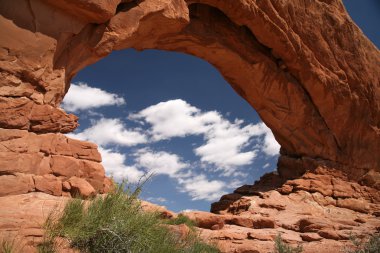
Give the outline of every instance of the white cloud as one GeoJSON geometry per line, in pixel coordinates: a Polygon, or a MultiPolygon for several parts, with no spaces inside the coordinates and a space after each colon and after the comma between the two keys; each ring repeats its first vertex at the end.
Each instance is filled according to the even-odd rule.
{"type": "Polygon", "coordinates": [[[145,150],[140,153],[136,159],[136,161],[139,167],[143,167],[147,169],[150,173],[157,174],[162,174],[167,175],[171,177],[176,177],[180,171],[188,166],[188,164],[182,162],[179,156],[169,153],[161,151],[159,152],[147,151],[145,150]]]}
{"type": "Polygon", "coordinates": [[[74,112],[74,111],[90,109],[91,108],[96,108],[104,106],[115,105],[120,105],[125,104],[125,99],[115,94],[105,91],[98,88],[89,87],[86,83],[80,82],[76,84],[72,83],[68,91],[68,92],[64,98],[62,105],[63,109],[74,112]]]}
{"type": "Polygon", "coordinates": [[[223,194],[227,194],[223,190],[226,186],[225,182],[217,180],[210,180],[203,174],[190,178],[182,179],[178,179],[180,186],[178,187],[181,192],[185,192],[191,196],[192,200],[202,200],[213,201],[218,200],[223,194]]]}
{"type": "Polygon", "coordinates": [[[145,135],[138,130],[130,130],[126,128],[123,124],[120,119],[112,119],[102,118],[94,122],[92,126],[86,129],[79,133],[75,134],[68,134],[70,137],[94,142],[100,145],[116,144],[124,146],[131,146],[144,143],[148,141],[145,135]]]}
{"type": "Polygon", "coordinates": [[[197,155],[201,157],[201,161],[214,164],[222,169],[224,169],[227,175],[233,172],[235,167],[250,164],[256,156],[256,151],[252,150],[253,151],[242,152],[243,148],[249,144],[249,140],[254,136],[250,131],[250,125],[242,128],[239,122],[231,123],[226,120],[221,120],[218,124],[214,124],[210,131],[206,132],[205,135],[206,143],[194,150],[197,155]]]}
{"type": "MultiPolygon", "coordinates": [[[[143,127],[147,129],[144,134],[140,128],[128,129],[120,119],[104,118],[94,121],[90,127],[77,134],[68,134],[71,137],[94,142],[106,148],[99,148],[103,158],[103,164],[108,175],[112,175],[117,181],[127,178],[131,182],[137,182],[146,172],[168,176],[177,180],[179,191],[186,192],[194,200],[202,200],[213,201],[218,199],[221,195],[226,194],[224,190],[242,184],[236,178],[241,178],[246,174],[236,169],[242,166],[251,164],[260,151],[269,156],[273,156],[279,153],[279,145],[276,141],[271,131],[264,123],[252,124],[246,124],[241,120],[230,121],[214,110],[204,112],[182,100],[178,99],[159,103],[130,116],[130,120],[139,121],[143,127]],[[200,157],[200,162],[185,163],[180,156],[172,153],[160,151],[153,151],[149,148],[141,149],[133,154],[134,158],[133,165],[126,165],[126,155],[115,151],[106,145],[134,146],[138,144],[157,142],[175,137],[184,137],[191,135],[202,135],[205,143],[194,147],[194,153],[200,157]],[[231,176],[228,183],[215,179],[207,178],[205,174],[194,174],[193,165],[197,164],[206,171],[221,171],[218,176],[231,176]],[[254,141],[257,145],[251,145],[254,141]]],[[[77,109],[95,107],[99,105],[88,105],[85,101],[83,105],[75,105],[77,109]]],[[[116,95],[97,89],[97,92],[104,92],[113,96],[113,100],[121,99],[116,95]]],[[[94,89],[82,83],[82,89],[94,89]]],[[[122,104],[125,100],[121,100],[110,104],[122,104]]]]}
{"type": "Polygon", "coordinates": [[[151,133],[154,140],[158,140],[169,139],[173,137],[182,137],[193,134],[200,134],[206,132],[209,127],[207,126],[221,119],[216,112],[210,112],[206,114],[201,114],[199,109],[180,99],[176,99],[158,103],[158,104],[151,106],[131,116],[130,119],[142,119],[151,124],[151,133]]]}
{"type": "MultiPolygon", "coordinates": [[[[234,179],[230,181],[227,186],[229,189],[233,189],[234,190],[239,187],[243,185],[245,183],[241,180],[234,179]]],[[[246,177],[248,176],[247,174],[246,177]]]]}
{"type": "Polygon", "coordinates": [[[263,143],[259,146],[261,146],[261,151],[265,153],[265,154],[269,156],[273,156],[278,155],[280,150],[280,146],[276,140],[270,128],[268,128],[262,121],[261,123],[254,125],[255,130],[252,130],[256,132],[260,135],[264,135],[264,138],[263,143]]]}
{"type": "Polygon", "coordinates": [[[105,149],[99,146],[99,151],[102,157],[102,163],[108,176],[113,176],[114,180],[119,182],[125,179],[132,183],[136,183],[143,177],[145,173],[134,166],[129,166],[125,165],[126,161],[126,157],[124,154],[113,151],[110,149],[105,149]]]}
{"type": "Polygon", "coordinates": [[[267,131],[264,138],[263,152],[270,156],[274,156],[279,154],[280,148],[280,146],[277,141],[276,141],[272,132],[267,126],[267,131]]]}
{"type": "Polygon", "coordinates": [[[243,125],[245,123],[241,120],[235,120],[235,122],[231,122],[223,117],[220,113],[213,111],[203,112],[197,108],[180,99],[163,102],[151,106],[135,114],[130,116],[130,119],[137,120],[143,120],[151,125],[151,129],[148,131],[154,141],[173,138],[174,137],[183,137],[189,135],[203,135],[206,143],[194,149],[195,154],[200,156],[202,162],[216,165],[219,169],[224,171],[227,176],[235,172],[236,167],[251,164],[257,155],[258,150],[254,150],[244,151],[252,141],[252,138],[264,135],[263,143],[259,146],[265,154],[272,156],[278,154],[279,146],[275,140],[270,130],[264,123],[243,125]]]}

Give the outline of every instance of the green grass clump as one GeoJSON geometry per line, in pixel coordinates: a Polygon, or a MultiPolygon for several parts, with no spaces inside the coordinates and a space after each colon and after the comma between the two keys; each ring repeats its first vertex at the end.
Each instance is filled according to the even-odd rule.
{"type": "Polygon", "coordinates": [[[14,253],[15,251],[15,244],[14,240],[8,240],[2,239],[0,242],[0,252],[5,253],[14,253]]]}
{"type": "Polygon", "coordinates": [[[40,245],[39,252],[44,253],[54,252],[55,244],[55,238],[60,237],[67,239],[71,247],[79,250],[85,252],[95,253],[99,252],[116,253],[126,252],[131,253],[165,253],[169,252],[178,253],[198,253],[219,252],[215,247],[205,244],[194,234],[188,236],[184,239],[180,239],[173,235],[165,225],[165,222],[160,219],[158,213],[147,213],[142,211],[140,204],[137,198],[141,188],[139,187],[133,192],[121,185],[115,191],[104,196],[95,198],[87,203],[79,199],[70,200],[66,205],[62,213],[55,220],[52,215],[46,222],[47,233],[45,242],[40,245]]]}
{"type": "Polygon", "coordinates": [[[371,236],[367,239],[368,240],[363,241],[352,235],[351,234],[350,239],[354,246],[354,249],[352,249],[346,250],[346,253],[380,253],[380,234],[375,234],[371,236]]]}
{"type": "Polygon", "coordinates": [[[166,221],[167,224],[172,225],[177,225],[184,224],[188,226],[190,228],[192,228],[196,226],[196,222],[192,220],[186,216],[179,214],[176,218],[172,219],[166,221]]]}
{"type": "Polygon", "coordinates": [[[283,241],[280,234],[278,234],[275,239],[274,252],[272,253],[301,253],[303,250],[302,245],[297,245],[297,247],[293,247],[289,245],[284,242],[283,241]]]}

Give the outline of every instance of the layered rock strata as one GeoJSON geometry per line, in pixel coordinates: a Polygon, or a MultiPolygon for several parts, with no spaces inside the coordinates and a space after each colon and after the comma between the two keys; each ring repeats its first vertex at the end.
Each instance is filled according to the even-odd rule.
{"type": "Polygon", "coordinates": [[[142,49],[160,49],[188,53],[204,59],[215,66],[238,93],[254,107],[271,130],[282,147],[280,165],[283,171],[299,168],[301,173],[325,164],[346,171],[353,178],[359,179],[371,171],[379,177],[380,167],[380,87],[380,52],[362,33],[349,17],[340,0],[322,1],[271,1],[242,0],[238,1],[197,0],[119,0],[107,1],[85,0],[76,1],[24,0],[5,0],[0,5],[0,25],[4,34],[0,39],[0,110],[7,113],[0,116],[0,127],[7,129],[24,129],[35,133],[66,132],[72,131],[77,125],[75,116],[64,114],[58,107],[70,85],[70,81],[75,74],[86,66],[99,60],[115,50],[129,48],[142,49]]]}
{"type": "MultiPolygon", "coordinates": [[[[280,234],[284,242],[294,246],[302,245],[304,253],[313,253],[317,252],[330,253],[340,252],[353,246],[350,237],[354,236],[360,239],[365,239],[374,234],[380,232],[380,193],[374,188],[362,186],[355,182],[350,180],[340,171],[323,168],[319,168],[315,171],[306,173],[296,180],[285,180],[275,173],[265,175],[253,185],[246,185],[237,189],[233,193],[222,196],[220,201],[214,203],[210,212],[191,211],[178,214],[168,211],[163,207],[142,201],[141,206],[143,211],[150,212],[159,212],[164,219],[172,219],[180,215],[186,216],[195,222],[197,232],[204,241],[213,243],[224,253],[248,253],[265,253],[274,251],[274,238],[280,234]]],[[[12,195],[0,197],[0,206],[7,206],[0,210],[0,238],[16,239],[21,252],[36,252],[36,246],[42,242],[44,233],[43,224],[50,213],[60,211],[68,199],[40,192],[33,192],[28,194],[12,195]]],[[[186,236],[190,230],[185,224],[169,226],[170,230],[180,238],[186,236]]],[[[60,252],[71,252],[70,249],[61,245],[60,252]]]]}
{"type": "Polygon", "coordinates": [[[216,243],[222,252],[251,252],[264,253],[273,251],[275,237],[279,234],[285,242],[294,246],[302,244],[305,253],[323,252],[328,253],[340,252],[353,246],[349,238],[354,237],[362,239],[380,232],[380,194],[378,190],[350,181],[341,171],[319,168],[314,171],[306,173],[296,180],[285,180],[275,173],[265,175],[253,185],[246,185],[236,189],[234,193],[225,195],[217,202],[212,204],[211,213],[203,212],[188,212],[183,214],[197,222],[201,237],[206,240],[216,243]]]}
{"type": "MultiPolygon", "coordinates": [[[[33,241],[40,237],[41,225],[30,224],[31,219],[43,220],[41,214],[36,211],[37,218],[26,216],[32,210],[37,210],[51,200],[54,205],[61,201],[57,196],[81,195],[86,197],[107,191],[111,182],[105,177],[96,145],[67,138],[63,134],[74,130],[78,125],[76,116],[64,112],[59,106],[70,85],[70,81],[78,71],[117,50],[132,48],[139,50],[158,49],[187,53],[201,58],[214,65],[237,92],[256,109],[262,119],[272,130],[281,147],[281,154],[278,164],[278,176],[267,176],[254,186],[245,186],[213,205],[211,210],[218,213],[215,225],[200,225],[203,238],[221,241],[220,247],[225,252],[259,252],[270,247],[274,235],[281,231],[287,241],[292,243],[312,241],[304,246],[310,252],[321,244],[334,251],[345,243],[349,231],[367,234],[378,229],[378,192],[380,184],[380,52],[362,33],[349,17],[341,0],[306,1],[302,0],[233,0],[227,1],[211,0],[5,0],[0,3],[0,118],[0,203],[1,209],[1,234],[26,230],[25,237],[32,238],[27,244],[33,246],[33,241]]],[[[208,224],[207,218],[203,223],[198,213],[192,215],[201,224],[208,224]]]]}
{"type": "Polygon", "coordinates": [[[67,137],[62,134],[37,134],[26,130],[10,129],[0,129],[0,196],[20,194],[36,191],[43,192],[56,196],[64,196],[79,195],[83,197],[88,197],[97,193],[101,193],[106,192],[111,183],[110,179],[106,178],[104,170],[101,164],[101,156],[97,150],[97,146],[91,143],[75,140],[67,137]]]}

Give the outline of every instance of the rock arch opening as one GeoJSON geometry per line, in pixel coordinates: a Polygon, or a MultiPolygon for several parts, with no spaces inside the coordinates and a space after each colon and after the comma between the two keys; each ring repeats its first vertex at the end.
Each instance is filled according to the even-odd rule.
{"type": "Polygon", "coordinates": [[[275,169],[279,150],[278,145],[270,131],[261,121],[251,106],[235,93],[215,68],[201,59],[183,54],[154,50],[139,52],[132,50],[124,50],[113,53],[95,64],[87,67],[74,78],[62,105],[65,110],[79,116],[79,128],[68,137],[98,144],[106,174],[119,182],[123,179],[128,179],[131,184],[136,183],[143,174],[153,172],[155,176],[145,185],[142,197],[158,204],[165,205],[171,210],[198,209],[209,210],[211,202],[219,200],[220,196],[244,184],[251,184],[262,175],[275,169]]]}
{"type": "Polygon", "coordinates": [[[203,59],[216,67],[228,82],[260,115],[263,120],[272,130],[277,140],[282,145],[278,166],[279,175],[271,174],[265,177],[257,184],[240,187],[232,194],[225,195],[212,206],[212,210],[216,223],[203,229],[207,237],[223,238],[221,248],[223,252],[270,251],[273,245],[267,235],[260,234],[260,228],[270,229],[274,237],[279,231],[286,232],[289,241],[305,243],[305,252],[336,251],[346,245],[349,232],[355,231],[363,235],[371,235],[379,229],[380,149],[380,53],[348,16],[341,0],[317,1],[294,0],[290,1],[264,0],[107,0],[2,0],[0,4],[0,25],[2,32],[0,39],[0,203],[7,208],[0,209],[1,236],[10,232],[21,236],[30,250],[34,252],[37,240],[41,238],[41,231],[36,228],[35,221],[45,222],[40,207],[51,210],[57,202],[78,192],[84,197],[110,191],[110,180],[105,176],[98,147],[92,143],[68,138],[63,134],[71,132],[78,126],[78,117],[59,108],[72,79],[80,70],[117,50],[132,48],[139,50],[155,49],[187,53],[203,59]],[[220,229],[225,224],[239,225],[239,235],[229,226],[220,229]],[[326,243],[321,250],[318,245],[314,240],[326,243]],[[14,224],[22,224],[22,229],[14,224]]]}
{"type": "MultiPolygon", "coordinates": [[[[72,166],[83,166],[88,163],[79,159],[97,161],[96,149],[90,144],[71,144],[58,133],[68,133],[77,127],[77,118],[57,108],[69,87],[70,81],[80,69],[106,56],[114,50],[133,48],[140,50],[157,49],[187,53],[204,59],[216,67],[233,88],[254,107],[264,121],[271,129],[282,147],[278,166],[279,172],[284,178],[295,177],[320,165],[337,168],[344,171],[357,180],[375,186],[377,181],[367,179],[379,174],[380,161],[377,155],[380,147],[379,128],[379,53],[375,46],[364,37],[348,16],[341,1],[320,1],[308,2],[305,9],[301,3],[270,1],[163,0],[123,1],[122,6],[118,0],[104,2],[83,0],[82,5],[72,1],[61,2],[48,0],[21,1],[16,9],[11,1],[1,2],[1,24],[5,32],[1,39],[1,102],[3,112],[0,117],[0,124],[6,141],[11,140],[4,152],[9,152],[20,161],[30,161],[33,169],[20,162],[17,168],[4,167],[5,175],[10,171],[34,175],[51,170],[55,163],[55,156],[68,156],[72,166]],[[21,138],[27,143],[33,139],[37,145],[25,145],[20,148],[9,148],[21,138]],[[315,19],[321,21],[319,26],[312,25],[315,19]],[[309,15],[303,15],[307,8],[309,15]]],[[[30,189],[27,177],[25,187],[30,189]]]]}

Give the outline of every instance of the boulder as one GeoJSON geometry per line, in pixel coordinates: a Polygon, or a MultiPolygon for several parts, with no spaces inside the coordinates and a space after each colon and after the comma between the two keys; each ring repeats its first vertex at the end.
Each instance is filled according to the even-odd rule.
{"type": "Polygon", "coordinates": [[[308,217],[309,218],[304,218],[299,220],[298,224],[299,228],[299,231],[303,233],[308,232],[317,232],[323,229],[332,228],[333,225],[326,219],[322,218],[308,217]]]}
{"type": "Polygon", "coordinates": [[[80,162],[76,159],[72,157],[67,156],[53,155],[51,159],[51,168],[54,175],[59,176],[71,177],[74,176],[81,176],[82,172],[81,171],[80,162]]]}
{"type": "Polygon", "coordinates": [[[32,175],[30,174],[14,173],[16,174],[2,175],[0,177],[0,197],[3,196],[9,195],[22,194],[27,193],[33,191],[35,187],[32,175]]]}
{"type": "Polygon", "coordinates": [[[82,178],[80,178],[73,176],[67,181],[70,185],[70,189],[71,195],[75,197],[76,196],[86,198],[93,196],[96,194],[96,190],[92,187],[92,185],[82,178]]]}
{"type": "Polygon", "coordinates": [[[153,212],[159,213],[162,218],[167,219],[176,218],[177,216],[177,214],[173,212],[168,210],[166,207],[154,204],[147,201],[145,201],[141,200],[140,203],[142,210],[146,212],[153,212]]]}
{"type": "Polygon", "coordinates": [[[35,176],[33,177],[36,191],[40,191],[49,194],[56,196],[61,196],[62,194],[62,184],[61,180],[53,175],[49,174],[41,176],[35,176]]]}
{"type": "Polygon", "coordinates": [[[198,211],[191,211],[189,212],[185,212],[181,214],[196,222],[197,226],[201,228],[211,229],[213,226],[213,230],[218,229],[222,229],[224,226],[224,220],[221,216],[214,214],[206,212],[198,211]]]}
{"type": "Polygon", "coordinates": [[[338,199],[337,202],[337,206],[340,207],[345,208],[359,212],[363,213],[367,213],[370,211],[370,207],[368,202],[362,199],[346,198],[348,199],[338,199]]]}
{"type": "Polygon", "coordinates": [[[319,241],[323,239],[318,233],[301,233],[300,235],[303,241],[310,242],[315,241],[319,241]]]}

